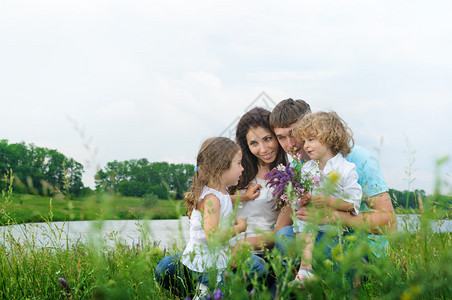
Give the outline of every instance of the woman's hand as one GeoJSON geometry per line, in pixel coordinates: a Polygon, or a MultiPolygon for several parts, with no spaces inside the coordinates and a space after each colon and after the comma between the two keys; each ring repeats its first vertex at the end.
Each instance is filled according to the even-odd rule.
{"type": "Polygon", "coordinates": [[[247,189],[245,194],[244,201],[248,201],[256,199],[259,195],[260,193],[260,189],[263,187],[259,184],[250,184],[247,189]]]}
{"type": "Polygon", "coordinates": [[[235,228],[236,233],[240,233],[245,231],[246,229],[247,224],[246,223],[246,218],[244,218],[236,217],[236,225],[234,226],[235,228]]]}

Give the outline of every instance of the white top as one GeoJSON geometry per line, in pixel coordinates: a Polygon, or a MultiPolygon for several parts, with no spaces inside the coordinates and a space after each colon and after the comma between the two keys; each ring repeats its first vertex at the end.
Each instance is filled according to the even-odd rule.
{"type": "MultiPolygon", "coordinates": [[[[249,183],[256,183],[262,186],[259,195],[256,199],[243,202],[238,206],[237,216],[243,218],[247,218],[247,231],[240,234],[237,239],[245,238],[245,234],[248,237],[258,236],[273,231],[279,212],[275,210],[275,201],[272,196],[273,188],[267,187],[268,180],[264,180],[256,177],[249,183]]],[[[244,189],[239,192],[243,194],[247,191],[244,189]]]]}
{"type": "MultiPolygon", "coordinates": [[[[199,210],[193,209],[190,220],[190,239],[182,255],[181,262],[191,270],[199,272],[206,272],[208,269],[215,268],[221,271],[227,267],[228,261],[229,245],[226,243],[218,247],[209,247],[203,225],[203,216],[199,210]]],[[[218,198],[220,202],[220,215],[218,228],[229,228],[233,226],[233,207],[230,195],[222,193],[206,186],[203,190],[198,200],[200,201],[210,194],[212,194],[218,198]]],[[[221,278],[221,272],[219,272],[217,280],[221,278]]]]}
{"type": "MultiPolygon", "coordinates": [[[[330,174],[333,171],[337,172],[339,176],[337,184],[337,191],[331,195],[331,196],[353,204],[354,208],[353,214],[358,215],[362,196],[362,189],[358,182],[358,176],[355,164],[346,161],[342,154],[339,153],[335,156],[326,162],[323,172],[324,175],[321,180],[319,188],[315,188],[312,192],[313,195],[318,194],[325,186],[324,176],[330,174]]],[[[303,172],[314,174],[319,172],[318,162],[313,160],[305,162],[302,168],[303,172]]],[[[297,225],[303,227],[304,221],[298,220],[297,225]]],[[[318,229],[322,231],[326,230],[327,226],[323,225],[318,229]]],[[[300,229],[296,230],[300,232],[300,229]]]]}

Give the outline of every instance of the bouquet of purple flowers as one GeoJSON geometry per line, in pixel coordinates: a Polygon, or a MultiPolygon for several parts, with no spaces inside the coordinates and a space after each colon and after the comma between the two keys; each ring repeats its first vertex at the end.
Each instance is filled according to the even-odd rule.
{"type": "Polygon", "coordinates": [[[321,174],[318,172],[314,172],[314,173],[302,170],[304,162],[299,154],[297,152],[294,156],[294,160],[286,166],[280,164],[265,175],[265,179],[268,180],[267,186],[273,188],[272,196],[274,197],[276,206],[282,210],[285,206],[292,206],[296,210],[300,208],[300,197],[314,188],[320,185],[321,174]]]}

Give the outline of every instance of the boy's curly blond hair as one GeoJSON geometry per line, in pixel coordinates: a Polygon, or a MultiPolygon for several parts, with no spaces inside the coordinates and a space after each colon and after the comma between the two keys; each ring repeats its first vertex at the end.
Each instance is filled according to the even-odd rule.
{"type": "Polygon", "coordinates": [[[292,132],[293,136],[299,139],[315,138],[321,143],[329,148],[334,155],[341,153],[345,157],[350,153],[354,143],[352,130],[348,127],[347,123],[334,112],[321,112],[323,111],[305,115],[302,119],[298,121],[292,132]]]}

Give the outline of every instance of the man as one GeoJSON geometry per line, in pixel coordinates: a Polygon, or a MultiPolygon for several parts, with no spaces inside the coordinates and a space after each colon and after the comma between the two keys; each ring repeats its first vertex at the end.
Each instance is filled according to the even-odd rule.
{"type": "MultiPolygon", "coordinates": [[[[396,216],[391,201],[386,184],[376,159],[370,152],[363,148],[355,145],[352,151],[345,159],[355,164],[359,178],[358,183],[363,187],[363,198],[360,213],[356,215],[329,207],[330,223],[339,222],[352,229],[363,228],[370,234],[378,235],[374,239],[380,246],[386,242],[383,240],[378,241],[381,234],[394,231],[397,225],[396,220],[396,216]]],[[[300,154],[303,159],[310,160],[303,149],[303,142],[292,136],[292,131],[298,121],[305,115],[311,113],[309,104],[302,100],[294,100],[289,98],[280,102],[273,110],[270,115],[270,124],[281,146],[289,155],[300,154]]],[[[297,218],[304,221],[311,221],[312,218],[305,206],[296,212],[297,218]]],[[[292,236],[291,227],[285,227],[280,230],[279,235],[292,236]]],[[[291,220],[286,219],[291,216],[287,212],[281,216],[280,224],[290,224],[291,220]]],[[[311,201],[317,197],[327,197],[323,195],[312,195],[311,201]]]]}

